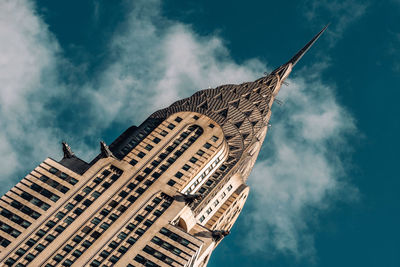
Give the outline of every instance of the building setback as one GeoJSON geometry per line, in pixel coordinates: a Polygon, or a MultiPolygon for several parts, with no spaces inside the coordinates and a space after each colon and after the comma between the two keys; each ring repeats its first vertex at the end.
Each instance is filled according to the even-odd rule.
{"type": "Polygon", "coordinates": [[[249,188],[246,183],[266,135],[273,102],[282,84],[298,61],[324,31],[326,27],[290,60],[268,75],[253,82],[223,85],[213,89],[202,90],[187,98],[178,101],[166,108],[155,112],[138,127],[131,126],[109,146],[102,142],[100,154],[91,162],[87,163],[75,156],[67,144],[63,143],[64,158],[58,161],[48,158],[3,196],[0,202],[0,263],[5,266],[206,266],[212,252],[227,234],[238,217],[248,196],[249,188]]]}

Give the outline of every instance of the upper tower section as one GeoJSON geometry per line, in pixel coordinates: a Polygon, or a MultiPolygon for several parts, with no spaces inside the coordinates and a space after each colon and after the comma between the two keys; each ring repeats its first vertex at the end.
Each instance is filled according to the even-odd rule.
{"type": "Polygon", "coordinates": [[[220,86],[213,89],[207,89],[199,91],[187,98],[177,101],[168,107],[152,114],[149,118],[158,119],[164,119],[177,112],[184,111],[198,112],[211,118],[222,127],[229,149],[229,155],[225,163],[227,168],[230,169],[238,163],[242,156],[243,152],[253,144],[263,140],[266,132],[266,128],[269,120],[271,107],[275,97],[278,93],[282,83],[289,75],[293,67],[315,42],[327,28],[326,25],[319,33],[310,40],[307,44],[286,63],[282,65],[266,76],[252,82],[247,82],[240,84],[229,84],[220,86]]]}

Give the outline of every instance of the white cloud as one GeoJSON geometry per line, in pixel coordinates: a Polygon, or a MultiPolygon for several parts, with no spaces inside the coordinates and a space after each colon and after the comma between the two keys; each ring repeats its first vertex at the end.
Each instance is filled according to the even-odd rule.
{"type": "Polygon", "coordinates": [[[288,253],[296,257],[313,257],[315,252],[313,230],[309,225],[315,223],[316,215],[310,211],[326,209],[333,203],[332,198],[344,198],[349,201],[357,198],[357,190],[342,180],[345,175],[343,171],[345,163],[340,160],[340,155],[348,150],[346,139],[346,135],[354,133],[355,127],[352,117],[336,100],[332,88],[313,78],[309,80],[304,70],[301,78],[291,79],[289,87],[283,87],[279,96],[287,100],[282,107],[274,107],[272,118],[272,127],[268,133],[262,153],[269,156],[264,160],[257,162],[249,181],[255,201],[250,213],[247,226],[251,227],[246,244],[247,248],[253,251],[261,251],[271,255],[277,252],[288,253]]]}
{"type": "MultiPolygon", "coordinates": [[[[44,105],[49,98],[53,96],[52,86],[54,75],[52,69],[58,48],[57,42],[53,40],[46,27],[34,13],[32,3],[25,1],[14,1],[6,0],[0,2],[0,82],[1,86],[0,93],[0,125],[1,129],[0,144],[1,166],[3,181],[9,187],[16,181],[10,177],[16,173],[16,169],[24,169],[25,164],[31,165],[32,161],[37,162],[42,159],[51,151],[48,145],[54,143],[54,138],[52,125],[40,120],[46,117],[53,120],[52,114],[47,114],[44,105]]],[[[4,191],[8,188],[3,185],[4,191]]]]}

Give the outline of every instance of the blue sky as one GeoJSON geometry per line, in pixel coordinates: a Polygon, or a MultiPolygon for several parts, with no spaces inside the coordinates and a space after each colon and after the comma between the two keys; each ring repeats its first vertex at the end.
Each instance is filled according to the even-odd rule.
{"type": "Polygon", "coordinates": [[[400,73],[400,0],[379,1],[333,0],[309,1],[178,1],[141,0],[133,1],[27,1],[3,0],[0,4],[0,144],[1,194],[5,192],[22,177],[48,156],[59,159],[61,155],[60,142],[65,139],[80,157],[89,161],[98,151],[98,141],[105,140],[108,144],[133,123],[138,125],[152,112],[198,90],[226,83],[237,83],[255,79],[286,61],[326,24],[331,23],[328,30],[294,69],[288,86],[282,88],[278,98],[284,102],[283,106],[274,105],[270,129],[258,161],[249,180],[251,195],[232,232],[216,250],[208,266],[400,266],[400,226],[398,155],[400,130],[398,106],[400,73]]]}

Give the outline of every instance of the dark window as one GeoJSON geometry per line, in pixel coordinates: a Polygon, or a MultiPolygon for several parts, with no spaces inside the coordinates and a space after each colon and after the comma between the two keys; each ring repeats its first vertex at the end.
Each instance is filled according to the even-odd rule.
{"type": "Polygon", "coordinates": [[[161,140],[161,139],[157,137],[156,136],[153,140],[154,143],[158,144],[161,140]]]}
{"type": "Polygon", "coordinates": [[[82,253],[80,250],[76,250],[71,254],[74,256],[78,258],[79,257],[83,254],[82,253]]]}
{"type": "Polygon", "coordinates": [[[176,128],[175,127],[175,125],[171,123],[167,126],[167,128],[172,129],[176,128]]]}
{"type": "Polygon", "coordinates": [[[207,150],[208,149],[211,147],[211,143],[210,145],[208,142],[204,144],[204,146],[207,150]]]}
{"type": "Polygon", "coordinates": [[[199,189],[201,190],[197,191],[201,194],[205,192],[207,190],[203,187],[199,189]]]}
{"type": "Polygon", "coordinates": [[[132,245],[136,242],[136,239],[132,237],[130,237],[125,241],[128,243],[132,245]]]}
{"type": "Polygon", "coordinates": [[[75,207],[74,206],[72,203],[68,203],[65,207],[66,209],[70,211],[71,210],[75,207]]]}
{"type": "Polygon", "coordinates": [[[93,244],[89,241],[87,240],[86,240],[82,243],[82,245],[83,247],[88,248],[93,244]]]}
{"type": "Polygon", "coordinates": [[[70,184],[75,185],[78,181],[79,180],[75,180],[77,179],[71,177],[71,178],[69,182],[70,184]]]}
{"type": "Polygon", "coordinates": [[[122,246],[118,249],[118,253],[119,252],[123,254],[125,254],[128,249],[126,247],[122,246]]]}
{"type": "Polygon", "coordinates": [[[196,120],[198,120],[200,118],[196,115],[195,115],[192,117],[196,120]]]}
{"type": "Polygon", "coordinates": [[[181,119],[179,116],[175,118],[175,121],[179,123],[180,122],[182,121],[182,117],[181,119]]]}
{"type": "Polygon", "coordinates": [[[74,221],[74,218],[73,218],[69,216],[68,215],[66,219],[64,219],[64,221],[65,223],[70,224],[74,221]]]}
{"type": "Polygon", "coordinates": [[[135,220],[140,222],[144,220],[144,217],[143,216],[139,214],[139,216],[138,214],[135,218],[135,220]]]}
{"type": "Polygon", "coordinates": [[[184,175],[182,173],[178,171],[175,175],[175,177],[180,178],[184,175]]]}
{"type": "Polygon", "coordinates": [[[103,250],[100,254],[101,257],[106,258],[110,255],[110,252],[106,251],[107,250],[103,250]]]}
{"type": "Polygon", "coordinates": [[[119,235],[118,233],[118,237],[121,239],[125,239],[127,236],[127,234],[123,232],[122,231],[119,235]]]}
{"type": "Polygon", "coordinates": [[[173,186],[176,182],[175,181],[171,179],[172,180],[170,180],[166,183],[170,186],[173,186]]]}
{"type": "Polygon", "coordinates": [[[141,151],[141,152],[138,153],[138,157],[143,158],[146,154],[145,153],[141,151]]]}
{"type": "Polygon", "coordinates": [[[137,199],[135,196],[131,195],[132,196],[129,196],[127,200],[132,203],[137,199]]]}
{"type": "Polygon", "coordinates": [[[113,221],[117,220],[119,217],[119,215],[118,215],[114,213],[110,215],[109,218],[110,219],[113,221]]]}
{"type": "Polygon", "coordinates": [[[26,243],[29,247],[32,247],[36,242],[34,239],[30,238],[26,243]]]}
{"type": "Polygon", "coordinates": [[[72,266],[73,262],[71,260],[67,259],[61,264],[64,266],[72,266]]]}
{"type": "Polygon", "coordinates": [[[98,239],[101,235],[102,234],[97,231],[93,231],[95,232],[92,232],[91,237],[95,238],[93,239],[98,239]]]}
{"type": "Polygon", "coordinates": [[[79,201],[83,200],[84,197],[83,196],[78,194],[78,195],[75,196],[74,199],[75,200],[78,202],[81,202],[79,201]]]}
{"type": "Polygon", "coordinates": [[[188,171],[190,168],[190,166],[186,164],[182,167],[183,170],[188,171]]]}
{"type": "Polygon", "coordinates": [[[34,254],[29,253],[25,256],[25,259],[30,262],[36,257],[33,255],[34,254]]]}
{"type": "Polygon", "coordinates": [[[88,234],[93,230],[91,227],[87,226],[85,226],[82,230],[83,233],[88,234]]]}
{"type": "Polygon", "coordinates": [[[119,194],[119,196],[123,197],[124,198],[129,194],[125,191],[121,191],[119,194]]]}
{"type": "Polygon", "coordinates": [[[83,238],[81,236],[77,235],[72,239],[72,240],[77,243],[81,242],[83,238]]]}
{"type": "Polygon", "coordinates": [[[129,183],[127,187],[132,190],[133,189],[137,186],[133,183],[129,183]]]}
{"type": "Polygon", "coordinates": [[[205,153],[203,150],[199,150],[198,152],[197,150],[197,154],[201,156],[205,153]]]}
{"type": "Polygon", "coordinates": [[[62,233],[65,229],[66,228],[60,225],[58,225],[55,229],[56,232],[62,233]]]}
{"type": "Polygon", "coordinates": [[[189,160],[189,161],[193,163],[195,163],[199,160],[197,158],[193,157],[189,160]]]}
{"type": "Polygon", "coordinates": [[[58,212],[55,216],[56,218],[61,219],[65,216],[65,213],[60,211],[61,212],[58,212]]]}
{"type": "Polygon", "coordinates": [[[47,233],[43,230],[41,229],[39,229],[36,234],[37,236],[42,237],[47,233]]]}
{"type": "Polygon", "coordinates": [[[59,171],[59,170],[53,167],[52,166],[49,170],[50,173],[55,174],[59,171]]]}
{"type": "Polygon", "coordinates": [[[71,260],[67,259],[62,263],[63,266],[67,266],[68,267],[68,266],[72,266],[73,262],[71,260]]]}
{"type": "Polygon", "coordinates": [[[131,166],[132,165],[133,166],[137,164],[139,162],[137,160],[133,159],[130,161],[131,166]]]}
{"type": "Polygon", "coordinates": [[[219,138],[215,136],[212,136],[211,140],[214,142],[218,140],[219,138]]]}
{"type": "Polygon", "coordinates": [[[214,128],[214,124],[209,124],[210,129],[211,128],[214,128]]]}
{"type": "Polygon", "coordinates": [[[92,204],[92,201],[88,199],[85,199],[82,204],[88,207],[92,204]]]}
{"type": "Polygon", "coordinates": [[[118,246],[118,243],[114,241],[112,241],[108,246],[114,249],[118,246]]]}
{"type": "Polygon", "coordinates": [[[46,241],[51,242],[55,239],[55,236],[50,234],[46,236],[45,239],[46,241]]]}
{"type": "Polygon", "coordinates": [[[154,172],[151,176],[157,179],[158,178],[159,178],[161,174],[156,172],[154,172]]]}
{"type": "Polygon", "coordinates": [[[153,147],[153,146],[149,144],[148,143],[145,147],[146,150],[150,151],[153,147]]]}
{"type": "Polygon", "coordinates": [[[146,231],[141,228],[139,228],[134,232],[140,236],[144,234],[145,232],[146,231]]]}
{"type": "Polygon", "coordinates": [[[164,130],[160,132],[160,136],[161,135],[165,137],[168,133],[168,132],[164,130]]]}

